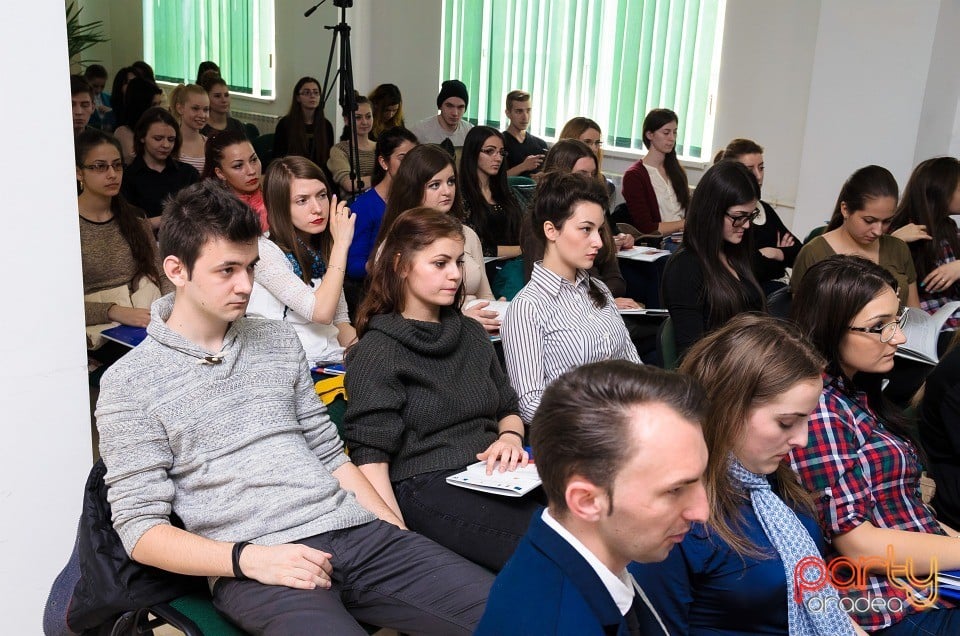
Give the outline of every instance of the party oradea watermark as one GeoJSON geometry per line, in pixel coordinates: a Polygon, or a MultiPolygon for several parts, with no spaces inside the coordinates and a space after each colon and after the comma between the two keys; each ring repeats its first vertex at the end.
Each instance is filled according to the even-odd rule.
{"type": "Polygon", "coordinates": [[[827,611],[834,602],[846,613],[888,612],[900,613],[912,606],[916,612],[936,607],[939,594],[937,560],[933,556],[925,567],[916,567],[913,559],[908,557],[898,562],[893,545],[887,545],[886,556],[864,556],[857,559],[841,556],[835,557],[827,561],[818,556],[809,556],[800,560],[794,568],[794,601],[804,605],[808,611],[816,613],[827,611]],[[885,575],[892,586],[904,592],[904,597],[893,595],[882,597],[869,595],[867,585],[872,574],[885,575]],[[829,584],[836,589],[838,595],[823,593],[829,584]]]}

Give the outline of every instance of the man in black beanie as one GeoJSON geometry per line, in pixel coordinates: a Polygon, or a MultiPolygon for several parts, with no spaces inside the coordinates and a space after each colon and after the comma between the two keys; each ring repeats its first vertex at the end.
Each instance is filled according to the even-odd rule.
{"type": "Polygon", "coordinates": [[[460,80],[452,79],[443,82],[436,101],[439,114],[425,119],[414,125],[411,129],[421,143],[435,143],[458,151],[462,148],[466,134],[474,125],[464,120],[463,117],[469,98],[466,86],[460,80]]]}

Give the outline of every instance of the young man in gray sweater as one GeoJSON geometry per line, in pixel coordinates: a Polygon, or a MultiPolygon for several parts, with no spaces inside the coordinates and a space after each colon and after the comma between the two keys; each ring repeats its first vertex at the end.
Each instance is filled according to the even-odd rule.
{"type": "Polygon", "coordinates": [[[315,393],[304,354],[295,331],[282,322],[244,318],[258,255],[259,224],[251,210],[211,179],[181,191],[166,208],[160,240],[164,271],[177,290],[153,304],[147,339],[104,374],[96,415],[114,525],[128,553],[138,562],[174,572],[210,577],[215,606],[249,633],[287,634],[310,633],[365,634],[357,620],[419,634],[471,633],[480,618],[493,577],[488,572],[405,528],[347,456],[335,427],[315,393]],[[184,521],[183,530],[169,524],[172,511],[184,521]]]}

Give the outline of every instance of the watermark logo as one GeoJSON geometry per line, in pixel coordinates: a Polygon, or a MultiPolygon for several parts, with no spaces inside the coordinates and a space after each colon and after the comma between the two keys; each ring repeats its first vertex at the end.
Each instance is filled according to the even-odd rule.
{"type": "Polygon", "coordinates": [[[818,556],[808,556],[798,562],[794,570],[794,601],[803,604],[812,612],[823,612],[830,603],[837,603],[844,612],[890,611],[896,614],[906,610],[905,602],[919,612],[934,607],[938,598],[937,561],[933,556],[928,566],[919,569],[926,575],[918,575],[913,559],[909,557],[898,563],[893,546],[887,545],[886,556],[865,556],[855,560],[848,557],[835,557],[828,562],[818,556]],[[866,594],[870,574],[885,575],[892,586],[905,592],[905,601],[899,597],[879,598],[866,594]],[[839,594],[839,598],[821,592],[831,584],[839,594]],[[859,593],[850,594],[854,590],[859,593]]]}

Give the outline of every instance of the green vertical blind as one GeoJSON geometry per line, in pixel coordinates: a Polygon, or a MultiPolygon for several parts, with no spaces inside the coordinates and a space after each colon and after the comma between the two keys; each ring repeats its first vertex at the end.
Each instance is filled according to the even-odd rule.
{"type": "Polygon", "coordinates": [[[259,97],[271,97],[274,92],[273,54],[274,50],[274,0],[143,0],[144,38],[144,57],[154,68],[157,79],[177,83],[195,82],[197,69],[201,61],[212,60],[219,65],[223,76],[232,91],[259,97]]]}
{"type": "Polygon", "coordinates": [[[511,89],[529,90],[533,95],[533,133],[554,138],[568,118],[581,115],[594,119],[602,126],[608,147],[642,149],[642,121],[649,110],[663,106],[676,111],[679,119],[678,153],[689,158],[702,158],[704,148],[710,147],[724,7],[723,0],[451,0],[444,0],[441,79],[458,78],[465,83],[471,96],[466,115],[471,121],[500,128],[506,123],[504,98],[511,89]]]}

